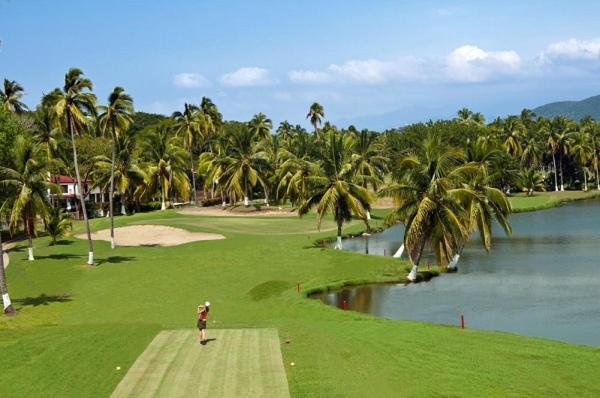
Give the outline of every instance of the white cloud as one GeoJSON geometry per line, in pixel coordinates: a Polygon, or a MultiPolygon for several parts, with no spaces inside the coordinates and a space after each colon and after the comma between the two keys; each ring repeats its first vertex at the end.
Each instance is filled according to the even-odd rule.
{"type": "Polygon", "coordinates": [[[292,70],[288,75],[290,80],[295,83],[327,83],[333,81],[333,76],[325,72],[315,71],[292,70]]]}
{"type": "Polygon", "coordinates": [[[309,83],[313,84],[339,82],[351,82],[369,84],[382,84],[394,80],[415,80],[423,77],[422,72],[423,60],[413,57],[406,57],[400,60],[388,62],[376,59],[356,60],[350,60],[340,64],[333,64],[329,65],[326,71],[302,71],[294,70],[289,73],[290,81],[297,83],[309,83]]]}
{"type": "Polygon", "coordinates": [[[486,51],[476,46],[470,45],[464,45],[453,50],[446,58],[446,73],[448,77],[453,80],[472,82],[479,82],[505,75],[515,74],[520,71],[522,64],[520,56],[514,51],[486,51]]]}
{"type": "Polygon", "coordinates": [[[541,52],[537,59],[543,63],[550,63],[556,60],[600,60],[600,38],[595,38],[597,39],[585,40],[571,39],[550,44],[545,51],[541,52]]]}
{"type": "Polygon", "coordinates": [[[235,87],[240,87],[261,86],[273,84],[277,82],[271,78],[268,70],[260,67],[243,67],[231,73],[224,74],[221,78],[221,82],[225,85],[235,87]]]}
{"type": "Polygon", "coordinates": [[[180,73],[173,76],[173,82],[177,87],[186,88],[192,88],[205,87],[211,84],[205,77],[200,74],[194,73],[180,73]]]}

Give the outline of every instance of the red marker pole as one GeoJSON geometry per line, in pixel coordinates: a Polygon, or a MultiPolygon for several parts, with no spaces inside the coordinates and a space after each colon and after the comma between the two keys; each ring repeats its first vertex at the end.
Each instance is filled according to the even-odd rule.
{"type": "Polygon", "coordinates": [[[465,324],[464,323],[464,315],[461,314],[460,318],[461,322],[461,329],[464,329],[465,324]]]}

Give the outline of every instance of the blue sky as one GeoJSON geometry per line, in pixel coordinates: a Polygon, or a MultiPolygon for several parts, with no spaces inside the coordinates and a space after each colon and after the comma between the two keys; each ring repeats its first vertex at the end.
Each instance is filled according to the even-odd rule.
{"type": "Polygon", "coordinates": [[[600,1],[527,1],[482,2],[478,1],[216,1],[96,1],[0,0],[0,77],[18,80],[26,89],[26,102],[33,106],[44,93],[59,85],[67,68],[78,65],[95,82],[95,90],[102,102],[115,85],[123,85],[134,97],[138,110],[169,114],[187,102],[198,102],[202,95],[210,96],[226,117],[245,120],[261,110],[276,122],[285,119],[302,124],[308,107],[314,100],[324,104],[327,119],[339,123],[357,123],[361,127],[387,127],[423,119],[449,116],[465,105],[490,117],[518,112],[522,107],[533,107],[551,101],[583,98],[600,93],[600,1]]]}

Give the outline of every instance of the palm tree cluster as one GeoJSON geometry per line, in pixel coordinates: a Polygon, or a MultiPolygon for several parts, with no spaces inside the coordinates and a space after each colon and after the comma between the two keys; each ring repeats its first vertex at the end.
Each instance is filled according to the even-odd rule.
{"type": "Polygon", "coordinates": [[[84,200],[90,188],[98,188],[108,200],[112,248],[115,244],[114,223],[115,207],[120,214],[150,208],[165,210],[176,203],[238,205],[290,204],[302,216],[314,210],[319,228],[326,214],[331,214],[337,226],[336,248],[341,248],[343,223],[356,218],[369,225],[372,205],[378,195],[394,198],[395,208],[388,220],[406,224],[404,246],[414,266],[409,278],[413,279],[426,246],[437,256],[439,264],[453,268],[471,234],[477,230],[486,249],[491,249],[491,224],[496,221],[510,234],[508,216],[511,208],[505,196],[518,189],[530,195],[541,190],[587,189],[592,179],[599,188],[598,161],[600,126],[590,118],[577,122],[561,117],[548,120],[525,109],[520,115],[497,119],[487,125],[482,114],[462,108],[455,119],[416,124],[379,133],[350,127],[341,129],[325,121],[324,107],[315,101],[305,115],[314,133],[283,120],[276,128],[266,114],[258,113],[249,122],[225,121],[215,104],[206,96],[167,117],[134,112],[133,98],[121,87],[115,87],[104,104],[99,104],[91,82],[80,69],[72,68],[64,75],[64,85],[49,92],[32,112],[22,101],[23,89],[16,81],[5,80],[0,95],[0,116],[10,114],[21,122],[24,132],[14,141],[9,159],[0,165],[1,202],[12,229],[22,228],[30,242],[30,260],[34,260],[32,240],[42,220],[54,242],[69,229],[69,216],[57,210],[58,189],[51,176],[64,174],[75,177],[77,202],[88,236],[88,264],[94,264],[93,249],[88,217],[96,213],[91,202],[84,200]]]}

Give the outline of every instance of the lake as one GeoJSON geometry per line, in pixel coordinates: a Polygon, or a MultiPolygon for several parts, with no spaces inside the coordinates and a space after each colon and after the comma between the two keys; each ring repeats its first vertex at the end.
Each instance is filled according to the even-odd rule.
{"type": "MultiPolygon", "coordinates": [[[[500,229],[495,230],[492,252],[487,253],[482,248],[478,239],[474,238],[465,249],[460,259],[457,273],[442,275],[427,282],[405,286],[393,284],[373,285],[351,288],[318,296],[325,303],[341,307],[346,299],[349,309],[392,319],[406,319],[454,325],[460,325],[460,314],[464,315],[466,327],[510,332],[596,346],[600,346],[600,200],[578,202],[556,208],[536,212],[515,214],[511,216],[513,235],[507,238],[500,229]]],[[[398,225],[368,238],[368,255],[392,255],[402,242],[403,227],[398,225]]],[[[365,254],[367,241],[362,237],[344,240],[344,248],[365,254]]],[[[434,259],[429,255],[422,262],[421,269],[434,259]]]]}

